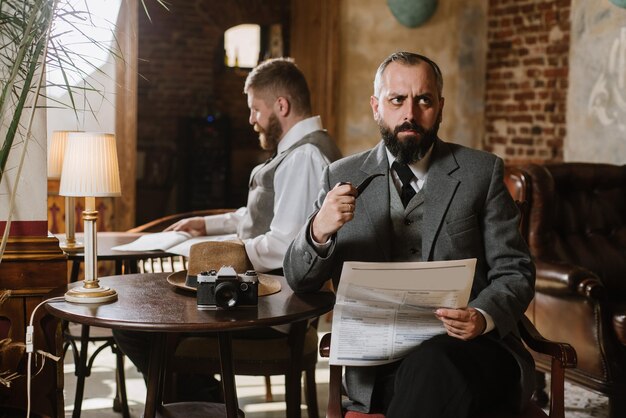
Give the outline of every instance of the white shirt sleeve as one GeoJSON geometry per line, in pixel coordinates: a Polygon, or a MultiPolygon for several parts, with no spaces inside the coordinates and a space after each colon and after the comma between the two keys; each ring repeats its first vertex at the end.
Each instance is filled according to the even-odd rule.
{"type": "Polygon", "coordinates": [[[484,316],[486,322],[486,326],[484,332],[483,330],[483,335],[489,332],[495,328],[495,324],[493,318],[488,313],[483,310],[479,308],[475,308],[484,316]]]}
{"type": "Polygon", "coordinates": [[[247,207],[242,207],[233,212],[231,212],[222,214],[206,216],[204,218],[206,231],[206,235],[220,235],[236,233],[238,224],[240,223],[247,211],[247,207]]]}
{"type": "Polygon", "coordinates": [[[314,248],[321,257],[327,257],[329,251],[333,242],[332,236],[324,243],[317,243],[313,237],[312,228],[312,222],[310,222],[308,230],[309,238],[310,242],[312,243],[314,248]]]}
{"type": "Polygon", "coordinates": [[[310,144],[305,144],[290,153],[277,168],[274,179],[274,216],[267,233],[246,241],[246,251],[255,269],[260,272],[264,272],[282,268],[284,255],[298,232],[303,226],[314,208],[313,204],[320,191],[320,181],[323,170],[329,163],[328,159],[324,156],[318,148],[310,144]]]}

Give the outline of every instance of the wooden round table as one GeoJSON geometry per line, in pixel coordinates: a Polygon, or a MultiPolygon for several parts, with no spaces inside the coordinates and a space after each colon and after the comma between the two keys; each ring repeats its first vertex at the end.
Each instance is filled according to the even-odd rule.
{"type": "MultiPolygon", "coordinates": [[[[169,284],[166,279],[169,273],[152,273],[148,274],[130,274],[100,278],[101,285],[111,287],[117,291],[119,300],[106,304],[79,304],[62,301],[51,301],[46,304],[47,310],[56,317],[86,325],[117,329],[155,332],[155,344],[151,347],[145,410],[144,417],[153,418],[158,410],[167,409],[168,416],[188,413],[190,408],[162,405],[162,397],[164,378],[166,337],[167,333],[215,332],[218,337],[224,392],[226,417],[233,418],[242,415],[238,408],[231,352],[231,331],[277,325],[293,324],[304,329],[308,320],[326,313],[333,308],[335,297],[330,291],[307,294],[295,294],[282,276],[274,276],[281,282],[281,291],[259,298],[258,308],[244,308],[229,310],[197,310],[195,293],[182,291],[169,284]]],[[[52,296],[62,296],[69,288],[83,283],[74,283],[58,289],[52,296]]]]}
{"type": "MultiPolygon", "coordinates": [[[[153,259],[161,260],[169,259],[173,269],[173,257],[181,257],[160,250],[140,251],[117,251],[112,248],[117,246],[130,243],[147,233],[141,232],[97,232],[97,251],[98,263],[105,261],[113,262],[115,267],[114,274],[118,275],[132,273],[139,273],[138,261],[153,259]]],[[[76,358],[76,373],[77,378],[73,418],[80,417],[85,382],[85,378],[91,374],[91,366],[96,354],[89,358],[87,349],[89,341],[101,341],[107,337],[112,342],[113,336],[105,330],[96,330],[94,337],[88,325],[82,324],[80,332],[64,332],[67,341],[80,341],[80,349],[76,358]]],[[[84,251],[78,252],[66,252],[67,259],[71,262],[70,282],[77,282],[79,277],[80,269],[85,257],[84,251]]],[[[125,398],[125,389],[118,393],[115,402],[119,402],[123,417],[129,415],[128,408],[125,398]]],[[[84,243],[84,233],[76,233],[76,240],[84,243]]],[[[62,242],[65,238],[65,234],[56,234],[57,238],[62,242]]]]}

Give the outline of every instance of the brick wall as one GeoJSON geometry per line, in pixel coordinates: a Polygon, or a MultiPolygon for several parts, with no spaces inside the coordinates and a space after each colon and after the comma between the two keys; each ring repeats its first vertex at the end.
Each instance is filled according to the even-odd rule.
{"type": "Polygon", "coordinates": [[[232,164],[233,193],[228,205],[245,204],[248,174],[255,161],[266,158],[257,145],[256,136],[249,125],[246,98],[242,93],[245,73],[223,68],[223,32],[229,28],[246,22],[267,25],[277,23],[287,24],[289,13],[288,0],[282,0],[269,2],[261,0],[189,0],[168,3],[169,11],[148,2],[151,21],[141,9],[139,12],[138,67],[139,71],[138,94],[138,160],[137,219],[139,223],[176,211],[176,180],[184,167],[176,163],[178,152],[177,138],[181,118],[201,117],[218,112],[227,116],[233,129],[229,134],[233,155],[244,153],[248,159],[232,164]]]}
{"type": "Polygon", "coordinates": [[[570,37],[570,14],[571,0],[489,0],[488,21],[488,44],[485,111],[486,131],[483,146],[486,150],[497,153],[510,163],[563,161],[563,142],[566,132],[566,97],[568,85],[568,60],[570,37]]]}

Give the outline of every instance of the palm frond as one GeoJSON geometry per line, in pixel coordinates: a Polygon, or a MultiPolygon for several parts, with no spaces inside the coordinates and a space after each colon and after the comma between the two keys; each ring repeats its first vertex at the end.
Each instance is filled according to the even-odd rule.
{"type": "MultiPolygon", "coordinates": [[[[113,46],[105,45],[89,34],[85,28],[96,25],[89,7],[88,0],[84,0],[86,12],[76,9],[70,0],[0,0],[0,135],[0,168],[0,183],[3,179],[9,154],[16,140],[23,141],[19,164],[6,171],[16,170],[15,180],[10,195],[8,217],[0,245],[0,263],[6,247],[17,189],[30,137],[35,109],[56,106],[73,109],[77,119],[79,108],[75,95],[79,92],[86,98],[86,92],[97,92],[104,102],[108,99],[89,77],[92,72],[104,74],[101,68],[89,57],[72,51],[67,44],[59,41],[67,32],[74,32],[81,35],[86,43],[93,45],[117,59],[122,59],[119,41],[115,37],[113,46]],[[62,76],[62,83],[43,82],[46,65],[59,69],[62,76]],[[60,87],[67,92],[70,104],[41,92],[45,87],[60,87]],[[54,21],[68,23],[68,30],[50,35],[54,21]],[[24,110],[30,110],[28,122],[23,124],[22,117],[24,110]],[[46,98],[46,105],[38,105],[39,98],[46,98]]],[[[21,375],[11,371],[0,371],[0,385],[8,386],[21,375]]],[[[24,344],[0,339],[0,353],[10,347],[24,350],[24,344]]],[[[98,108],[85,99],[82,110],[91,112],[97,119],[98,108]]],[[[39,350],[35,354],[58,361],[57,358],[39,350]]],[[[165,0],[155,0],[158,4],[169,10],[165,0]]],[[[9,293],[0,291],[0,305],[9,293]]],[[[148,10],[144,0],[140,0],[147,15],[148,10]]]]}
{"type": "MultiPolygon", "coordinates": [[[[32,11],[25,24],[17,19],[15,13],[10,14],[7,19],[2,20],[9,22],[7,29],[7,35],[9,39],[19,37],[20,29],[22,34],[21,40],[15,50],[15,54],[9,62],[0,62],[9,69],[7,72],[8,76],[7,80],[2,79],[2,88],[0,94],[0,122],[5,123],[8,109],[14,105],[15,109],[0,151],[0,180],[2,179],[8,159],[9,152],[12,147],[20,117],[27,98],[32,86],[33,78],[39,67],[39,58],[45,46],[46,35],[53,15],[53,3],[45,0],[37,0],[31,3],[32,11]],[[14,94],[18,97],[17,102],[9,99],[9,94],[14,94]]],[[[1,12],[4,16],[4,11],[15,12],[20,10],[11,2],[3,0],[1,12]]]]}
{"type": "MultiPolygon", "coordinates": [[[[97,119],[98,106],[94,106],[86,96],[87,91],[100,97],[100,105],[108,99],[91,74],[106,75],[96,59],[83,53],[74,52],[71,48],[82,43],[92,46],[109,56],[123,60],[117,38],[111,43],[102,43],[86,29],[95,27],[97,23],[89,8],[88,0],[83,0],[85,6],[82,11],[70,0],[0,0],[0,135],[0,182],[5,172],[9,154],[17,137],[24,142],[20,162],[17,168],[18,178],[23,163],[27,143],[30,137],[34,110],[38,105],[38,99],[47,96],[41,92],[44,87],[59,87],[67,93],[67,103],[58,98],[47,98],[51,102],[38,107],[66,107],[72,109],[77,119],[79,110],[88,111],[97,119]],[[46,66],[59,70],[61,80],[43,82],[43,76],[46,66]],[[83,38],[73,44],[60,41],[69,31],[83,38]],[[51,34],[54,23],[64,23],[68,27],[61,33],[51,34]],[[25,109],[30,109],[30,119],[24,127],[21,120],[25,109]],[[83,101],[81,109],[77,95],[80,91],[83,101]],[[34,79],[37,74],[40,80],[34,79]]],[[[10,192],[9,215],[0,247],[0,262],[6,244],[18,179],[10,192]]],[[[158,4],[169,11],[167,0],[154,0],[158,4]]],[[[143,8],[149,17],[146,1],[140,0],[143,8]]]]}

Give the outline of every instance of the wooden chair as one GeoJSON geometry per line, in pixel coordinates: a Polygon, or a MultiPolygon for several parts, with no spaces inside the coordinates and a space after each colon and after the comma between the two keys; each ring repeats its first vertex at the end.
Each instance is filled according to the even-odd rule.
{"type": "MultiPolygon", "coordinates": [[[[551,362],[551,389],[550,406],[548,415],[535,403],[531,401],[519,415],[513,415],[504,411],[489,411],[474,418],[538,418],[543,417],[564,418],[564,383],[565,369],[575,367],[577,363],[576,353],[572,346],[566,343],[560,343],[549,341],[542,337],[528,318],[524,316],[518,324],[518,328],[524,342],[528,348],[539,356],[551,362]]],[[[344,411],[341,406],[342,390],[342,382],[343,366],[330,365],[329,395],[327,413],[327,418],[385,418],[383,414],[377,413],[367,414],[351,411],[344,411]]],[[[332,334],[328,333],[322,337],[319,350],[322,357],[328,358],[330,354],[330,349],[332,334]]],[[[528,202],[516,200],[520,213],[520,228],[524,228],[528,210],[528,202]]]]}
{"type": "MultiPolygon", "coordinates": [[[[174,214],[163,217],[157,219],[128,230],[127,232],[160,232],[167,227],[178,221],[189,217],[214,215],[226,213],[235,211],[232,209],[208,209],[174,214]]],[[[152,258],[138,261],[137,271],[141,273],[152,272],[172,272],[187,269],[186,259],[181,256],[172,255],[166,257],[152,258]]]]}
{"type": "MultiPolygon", "coordinates": [[[[287,406],[287,417],[300,417],[301,383],[302,372],[305,372],[305,394],[309,418],[318,418],[318,413],[315,374],[317,360],[318,340],[316,319],[312,324],[301,323],[293,324],[289,333],[282,337],[256,340],[233,338],[233,359],[235,374],[244,375],[265,376],[266,386],[266,400],[272,400],[271,388],[269,375],[285,375],[285,395],[287,406]]],[[[170,341],[171,373],[190,374],[212,375],[220,373],[218,343],[215,337],[184,337],[177,341],[170,341]]],[[[226,213],[233,209],[212,209],[210,210],[189,212],[167,216],[129,230],[129,232],[157,232],[181,219],[194,216],[205,216],[226,213]]],[[[168,258],[144,261],[139,270],[154,271],[167,271],[174,266],[187,266],[187,261],[168,258]]],[[[167,395],[174,401],[175,388],[170,386],[167,395]]]]}
{"type": "Polygon", "coordinates": [[[91,375],[91,371],[96,358],[104,349],[110,348],[116,357],[116,395],[113,401],[113,410],[122,414],[123,418],[130,418],[130,414],[128,405],[125,382],[124,363],[124,355],[117,346],[113,337],[110,329],[95,327],[73,323],[65,323],[63,329],[63,335],[64,341],[63,354],[64,356],[71,345],[75,367],[75,374],[77,378],[75,395],[74,408],[72,415],[73,418],[79,418],[81,414],[85,383],[85,379],[91,375]],[[89,357],[88,355],[88,347],[89,343],[103,343],[89,357]],[[76,343],[80,343],[80,348],[76,343]]]}
{"type": "MultiPolygon", "coordinates": [[[[532,402],[528,404],[525,410],[519,415],[513,415],[497,411],[492,411],[475,418],[530,418],[541,417],[564,418],[564,374],[566,368],[576,367],[576,354],[574,350],[569,344],[552,342],[547,340],[540,335],[528,318],[523,317],[518,326],[523,340],[530,349],[551,359],[552,363],[551,372],[551,393],[549,414],[545,413],[539,406],[532,402]]],[[[327,418],[385,418],[381,413],[366,414],[350,411],[343,411],[341,407],[342,385],[342,366],[330,365],[329,395],[327,413],[327,418]]],[[[331,332],[323,336],[320,343],[320,355],[326,358],[330,356],[331,332]]]]}
{"type": "Polygon", "coordinates": [[[128,232],[160,232],[167,227],[180,220],[197,216],[207,216],[233,212],[235,209],[208,209],[174,214],[162,217],[128,230],[128,232]]]}

